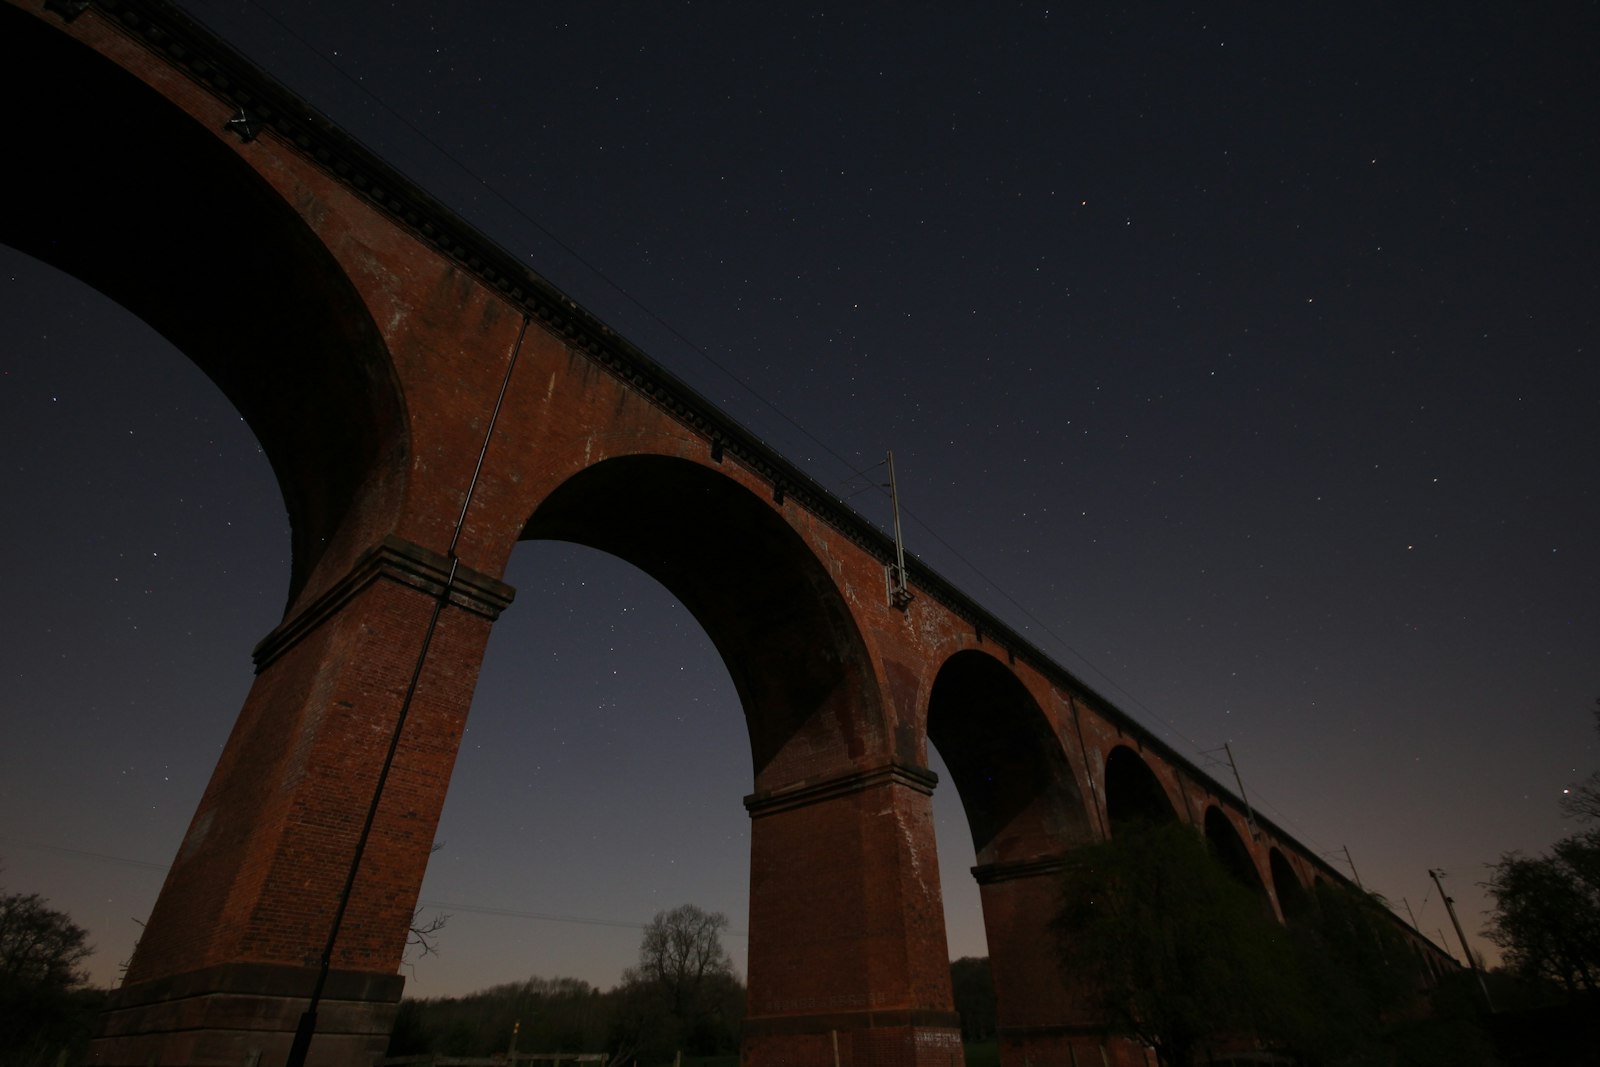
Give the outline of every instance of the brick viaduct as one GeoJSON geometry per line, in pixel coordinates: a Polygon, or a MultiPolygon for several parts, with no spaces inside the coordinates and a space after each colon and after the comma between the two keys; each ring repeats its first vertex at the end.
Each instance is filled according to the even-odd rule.
{"type": "MultiPolygon", "coordinates": [[[[410,709],[332,960],[311,1063],[358,1064],[383,1047],[403,980],[396,974],[489,630],[514,593],[498,579],[519,538],[580,541],[638,565],[686,604],[720,651],[745,708],[753,766],[746,1064],[960,1064],[931,813],[930,740],[945,756],[971,825],[1007,1065],[1145,1061],[1137,1048],[1106,1040],[1041,951],[1063,855],[1135,814],[1161,812],[1196,826],[1281,915],[1315,881],[1341,877],[1268,821],[1252,836],[1240,807],[1215,782],[932,572],[912,565],[910,604],[892,604],[885,581],[893,546],[875,529],[681,383],[175,10],[154,0],[7,0],[0,8],[0,76],[7,78],[9,179],[0,240],[71,273],[131,309],[172,340],[213,379],[254,429],[280,481],[294,537],[292,582],[283,622],[256,649],[257,675],[91,1054],[103,1065],[282,1063],[312,987],[351,855],[403,704],[410,709]]],[[[1428,970],[1448,965],[1437,948],[1409,931],[1428,970]]]]}

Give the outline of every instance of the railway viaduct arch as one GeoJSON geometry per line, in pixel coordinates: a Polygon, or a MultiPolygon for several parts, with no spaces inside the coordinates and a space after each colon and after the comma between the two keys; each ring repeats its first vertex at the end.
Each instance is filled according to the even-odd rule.
{"type": "MultiPolygon", "coordinates": [[[[1279,915],[1298,909],[1308,886],[1340,876],[1269,822],[1251,834],[1235,801],[1201,772],[934,573],[913,565],[909,606],[885,595],[892,545],[803,473],[160,0],[7,0],[0,8],[0,67],[12,113],[13,181],[0,214],[0,240],[82,278],[163,331],[213,378],[250,424],[274,466],[290,517],[295,557],[284,621],[256,647],[257,676],[91,1053],[100,1065],[284,1063],[392,736],[395,756],[332,956],[311,1063],[355,1065],[383,1047],[403,982],[396,973],[489,629],[514,594],[499,578],[519,538],[575,540],[626,559],[657,578],[697,616],[728,666],[745,711],[753,757],[750,945],[745,1064],[960,1064],[959,1027],[952,1006],[925,750],[931,738],[945,756],[972,830],[1007,1063],[1144,1062],[1136,1049],[1109,1042],[1039,948],[1055,905],[1052,878],[1072,848],[1136,817],[1179,818],[1209,835],[1279,915]]],[[[1423,960],[1441,955],[1418,937],[1423,960]]]]}

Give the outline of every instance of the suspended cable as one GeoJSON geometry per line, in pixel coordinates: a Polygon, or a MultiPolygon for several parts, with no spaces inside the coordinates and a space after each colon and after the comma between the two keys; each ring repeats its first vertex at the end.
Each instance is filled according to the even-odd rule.
{"type": "MultiPolygon", "coordinates": [[[[848,471],[860,479],[880,463],[862,469],[835,450],[831,446],[660,315],[461,160],[302,35],[255,0],[245,2],[434,151],[613,292],[848,471]]],[[[902,513],[987,587],[1109,688],[1150,719],[1159,723],[1197,753],[1202,744],[1182,730],[1173,720],[1149,707],[1036,615],[909,508],[902,513]]],[[[1258,795],[1256,805],[1273,813],[1277,819],[1321,850],[1320,846],[1272,804],[1258,795]]],[[[849,493],[848,499],[877,486],[866,485],[849,493]]]]}
{"type": "MultiPolygon", "coordinates": [[[[643,930],[651,926],[647,922],[565,914],[549,913],[451,901],[425,899],[418,902],[421,906],[465,913],[527,919],[547,922],[643,930]]],[[[161,873],[168,871],[171,865],[161,863],[9,837],[0,835],[0,843],[19,848],[161,873]]],[[[731,936],[748,937],[748,931],[731,929],[723,931],[731,936]]]]}

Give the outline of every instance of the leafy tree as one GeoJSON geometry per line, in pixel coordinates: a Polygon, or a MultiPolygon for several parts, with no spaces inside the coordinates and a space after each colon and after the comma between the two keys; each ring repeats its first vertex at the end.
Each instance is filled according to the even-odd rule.
{"type": "Polygon", "coordinates": [[[524,1051],[546,1052],[561,1051],[602,1052],[611,1029],[614,995],[603,994],[578,978],[532,978],[519,982],[501,984],[460,997],[408,999],[401,1002],[388,1049],[391,1056],[431,1053],[465,1056],[484,1056],[506,1051],[514,1028],[520,1025],[518,1047],[524,1051]]]}
{"type": "MultiPolygon", "coordinates": [[[[1402,1044],[1419,1045],[1415,1022],[1422,1018],[1416,960],[1382,899],[1349,886],[1320,885],[1307,896],[1308,906],[1285,928],[1262,906],[1259,894],[1241,884],[1192,827],[1168,823],[1122,828],[1114,839],[1075,851],[1065,880],[1063,906],[1055,925],[1068,982],[1085,992],[1113,1029],[1152,1045],[1164,1067],[1188,1067],[1202,1051],[1226,1054],[1247,1039],[1261,1039],[1305,1064],[1393,1063],[1402,1044]]],[[[1409,1063],[1451,1062],[1456,1067],[1484,1061],[1463,1055],[1452,1062],[1406,1056],[1409,1063]]],[[[1482,1045],[1478,1035],[1468,1034],[1451,1048],[1482,1045]]],[[[1441,1029],[1428,1040],[1444,1041],[1441,1029]]]]}
{"type": "MultiPolygon", "coordinates": [[[[427,918],[420,907],[414,910],[408,933],[408,938],[403,958],[406,966],[414,972],[414,961],[439,954],[438,938],[451,917],[448,913],[439,912],[427,918]],[[410,958],[412,949],[416,950],[415,960],[410,958]]],[[[439,853],[445,846],[444,841],[435,841],[430,850],[430,855],[439,853]]]]}
{"type": "Polygon", "coordinates": [[[719,940],[729,921],[721,913],[709,913],[690,903],[657,914],[647,927],[641,944],[639,966],[626,972],[617,993],[615,1046],[618,1056],[669,1057],[677,1050],[702,1055],[728,1050],[737,1046],[737,1031],[744,1013],[744,991],[733,971],[732,960],[719,940]]]}
{"type": "Polygon", "coordinates": [[[668,993],[674,1011],[680,1014],[693,1010],[708,979],[732,974],[732,960],[719,939],[729,922],[722,913],[708,913],[693,904],[684,904],[676,908],[658,913],[646,929],[640,952],[639,977],[657,985],[668,993]]]}
{"type": "Polygon", "coordinates": [[[424,916],[421,907],[415,911],[409,928],[404,961],[407,967],[414,969],[415,960],[410,958],[412,949],[416,950],[416,961],[439,953],[438,936],[443,931],[451,917],[449,913],[437,913],[429,917],[424,916]]]}
{"type": "Polygon", "coordinates": [[[702,1055],[734,1050],[744,1011],[744,991],[715,935],[727,925],[723,917],[699,915],[711,921],[694,924],[709,936],[715,949],[686,954],[671,948],[684,940],[660,934],[683,931],[672,920],[693,914],[680,909],[660,914],[647,931],[639,968],[629,969],[619,987],[604,993],[575,978],[538,978],[498,985],[461,997],[405,999],[399,1007],[388,1051],[391,1056],[426,1054],[478,1057],[506,1052],[514,1027],[520,1026],[517,1047],[524,1052],[610,1052],[613,1062],[669,1063],[677,1051],[702,1055]]]}
{"type": "Polygon", "coordinates": [[[65,990],[84,984],[87,978],[77,967],[93,950],[85,944],[87,934],[64,913],[50,909],[38,894],[0,894],[0,980],[9,985],[27,984],[39,988],[65,990]]]}
{"type": "Polygon", "coordinates": [[[643,979],[635,969],[624,973],[624,981],[612,993],[612,1028],[608,1047],[618,1062],[664,1062],[672,1060],[676,1051],[681,1049],[687,1036],[686,1028],[673,1012],[668,993],[661,986],[643,979]]]}
{"type": "Polygon", "coordinates": [[[1064,878],[1063,905],[1053,927],[1069,982],[1090,992],[1113,1029],[1152,1045],[1163,1067],[1188,1067],[1197,1051],[1210,1042],[1241,1034],[1275,1035],[1303,1029],[1306,1002],[1298,983],[1299,968],[1287,934],[1264,915],[1257,899],[1226,872],[1192,828],[1172,823],[1124,830],[1115,839],[1078,849],[1064,878]]]}
{"type": "Polygon", "coordinates": [[[1504,950],[1505,965],[1525,977],[1556,982],[1571,996],[1580,994],[1594,995],[1600,987],[1600,829],[1594,829],[1558,841],[1549,855],[1529,858],[1513,851],[1491,866],[1492,877],[1485,885],[1495,903],[1486,936],[1504,950]]]}
{"type": "Polygon", "coordinates": [[[92,950],[86,943],[86,932],[62,912],[50,908],[38,894],[0,893],[0,1066],[9,1067],[54,1061],[59,1050],[67,1050],[86,1041],[101,994],[87,988],[87,978],[79,966],[92,950]]]}
{"type": "MultiPolygon", "coordinates": [[[[1279,1039],[1299,1050],[1309,1062],[1364,1062],[1363,1055],[1382,1061],[1382,1049],[1392,1044],[1400,1028],[1421,1015],[1419,975],[1414,957],[1382,898],[1348,885],[1318,884],[1310,895],[1312,905],[1303,919],[1289,926],[1299,972],[1299,988],[1307,998],[1289,1017],[1291,1025],[1278,1033],[1279,1039]]],[[[1455,1060],[1457,1067],[1476,1061],[1455,1060]]]]}
{"type": "Polygon", "coordinates": [[[954,1006],[960,1016],[964,1042],[982,1042],[993,1038],[997,1031],[997,1005],[989,957],[963,957],[951,962],[951,977],[954,1006]]]}
{"type": "MultiPolygon", "coordinates": [[[[1562,810],[1568,815],[1583,821],[1600,820],[1600,771],[1594,771],[1583,784],[1569,788],[1561,799],[1562,810]]],[[[1600,729],[1600,698],[1596,698],[1594,711],[1597,729],[1600,729]]]]}
{"type": "MultiPolygon", "coordinates": [[[[1512,851],[1490,866],[1491,878],[1485,885],[1494,901],[1487,937],[1503,949],[1507,968],[1525,978],[1553,982],[1565,990],[1569,998],[1579,995],[1594,996],[1600,987],[1600,830],[1598,826],[1557,841],[1547,856],[1527,857],[1512,851]]],[[[1560,801],[1566,814],[1585,822],[1600,820],[1600,774],[1597,770],[1584,784],[1570,788],[1560,801]]],[[[1600,701],[1595,706],[1596,725],[1600,728],[1600,701]]]]}

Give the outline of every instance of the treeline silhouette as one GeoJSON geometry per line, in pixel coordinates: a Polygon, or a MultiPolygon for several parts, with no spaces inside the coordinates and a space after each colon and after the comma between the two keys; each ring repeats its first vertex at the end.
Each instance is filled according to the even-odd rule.
{"type": "Polygon", "coordinates": [[[678,1053],[700,1057],[736,1053],[744,1008],[744,986],[731,975],[708,978],[695,1002],[678,1011],[669,992],[655,983],[628,981],[606,992],[576,978],[534,978],[492,987],[460,997],[402,1000],[388,1050],[391,1056],[431,1053],[452,1056],[485,1056],[508,1051],[515,1031],[516,1048],[525,1052],[607,1052],[615,1062],[670,1063],[678,1053]]]}
{"type": "MultiPolygon", "coordinates": [[[[609,1052],[614,1063],[670,1063],[680,1051],[687,1057],[736,1055],[745,1005],[745,987],[731,975],[716,975],[684,1011],[676,1011],[672,994],[654,983],[628,979],[614,989],[604,992],[577,978],[535,978],[494,986],[465,996],[403,1000],[388,1050],[391,1056],[431,1054],[450,1056],[486,1056],[509,1051],[514,1029],[517,1049],[523,1052],[609,1052]]],[[[995,1035],[995,1000],[987,958],[965,957],[951,964],[955,1007],[962,1017],[964,1039],[969,1042],[991,1042],[995,1035]]]]}

